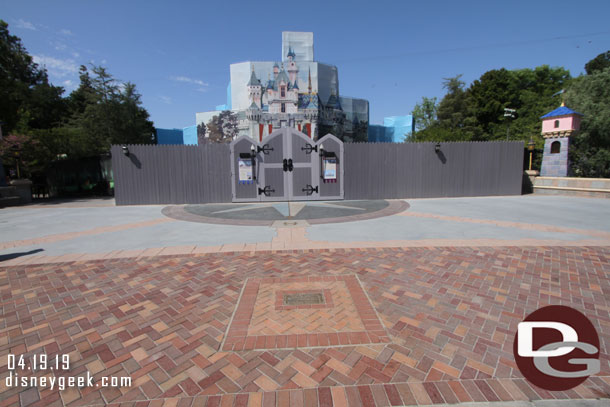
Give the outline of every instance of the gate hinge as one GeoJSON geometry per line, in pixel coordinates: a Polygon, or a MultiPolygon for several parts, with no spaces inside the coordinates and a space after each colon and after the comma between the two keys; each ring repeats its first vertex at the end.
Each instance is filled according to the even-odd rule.
{"type": "Polygon", "coordinates": [[[263,194],[266,196],[270,196],[271,193],[276,191],[273,189],[271,189],[271,186],[266,186],[263,188],[258,188],[258,195],[262,195],[263,194]]]}
{"type": "Polygon", "coordinates": [[[306,187],[307,188],[302,189],[302,192],[307,192],[305,193],[309,196],[313,194],[315,191],[315,193],[319,193],[318,188],[318,186],[314,187],[311,185],[307,184],[306,187]]]}

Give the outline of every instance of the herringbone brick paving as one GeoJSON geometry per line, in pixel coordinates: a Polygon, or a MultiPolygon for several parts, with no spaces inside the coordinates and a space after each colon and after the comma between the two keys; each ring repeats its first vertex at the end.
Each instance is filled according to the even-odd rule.
{"type": "MultiPolygon", "coordinates": [[[[249,254],[233,253],[108,260],[0,268],[1,315],[0,320],[0,405],[69,406],[117,403],[124,405],[237,405],[376,405],[429,404],[446,402],[610,397],[610,249],[605,247],[499,247],[490,248],[429,248],[303,251],[249,254]],[[221,351],[221,345],[247,278],[253,279],[356,275],[389,336],[390,343],[283,347],[261,350],[221,351]],[[602,372],[571,391],[550,393],[527,383],[516,368],[511,350],[517,324],[529,313],[547,304],[569,305],[588,315],[600,335],[602,372]],[[71,354],[71,371],[60,374],[77,377],[89,371],[98,379],[103,376],[130,376],[133,381],[131,388],[75,388],[64,390],[6,388],[7,354],[71,354]]],[[[53,374],[44,370],[33,375],[53,374]]]]}
{"type": "Polygon", "coordinates": [[[224,342],[221,348],[226,351],[345,345],[389,342],[389,338],[355,275],[328,275],[290,278],[257,278],[248,280],[238,303],[224,342]],[[326,299],[323,304],[296,305],[287,305],[282,302],[284,293],[316,293],[326,299]]]}

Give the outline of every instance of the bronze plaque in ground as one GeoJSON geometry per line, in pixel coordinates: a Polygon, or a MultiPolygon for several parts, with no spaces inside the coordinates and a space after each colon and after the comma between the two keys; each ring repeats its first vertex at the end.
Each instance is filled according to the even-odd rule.
{"type": "Polygon", "coordinates": [[[307,305],[320,304],[324,303],[324,298],[322,293],[299,293],[295,294],[285,294],[283,297],[283,305],[307,305]]]}

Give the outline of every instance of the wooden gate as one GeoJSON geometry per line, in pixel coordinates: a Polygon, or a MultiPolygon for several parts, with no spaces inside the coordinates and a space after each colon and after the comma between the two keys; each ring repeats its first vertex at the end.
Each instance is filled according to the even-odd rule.
{"type": "Polygon", "coordinates": [[[307,135],[292,128],[283,128],[273,132],[259,143],[249,137],[243,136],[231,142],[232,178],[232,202],[275,201],[334,200],[343,199],[343,143],[330,133],[314,143],[307,135]]]}

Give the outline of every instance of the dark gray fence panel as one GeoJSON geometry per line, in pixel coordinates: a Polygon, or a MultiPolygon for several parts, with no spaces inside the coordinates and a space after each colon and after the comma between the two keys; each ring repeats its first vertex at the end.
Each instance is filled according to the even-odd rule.
{"type": "Polygon", "coordinates": [[[523,150],[523,142],[450,142],[441,144],[440,153],[435,152],[435,143],[345,143],[345,199],[418,198],[499,195],[516,195],[521,193],[523,150]]]}
{"type": "Polygon", "coordinates": [[[174,204],[220,202],[231,202],[231,175],[229,146],[225,144],[210,144],[202,146],[166,146],[144,145],[128,145],[129,156],[124,155],[120,146],[112,146],[111,150],[115,187],[116,205],[145,204],[174,204]]]}
{"type": "MultiPolygon", "coordinates": [[[[441,144],[440,154],[435,153],[435,143],[344,143],[344,199],[376,199],[508,195],[517,195],[521,193],[523,150],[523,142],[456,142],[441,144]]],[[[231,202],[231,162],[229,144],[209,144],[201,146],[175,146],[129,145],[129,156],[124,155],[120,146],[112,146],[112,161],[115,184],[116,205],[143,204],[173,204],[223,202],[231,202]]]]}

